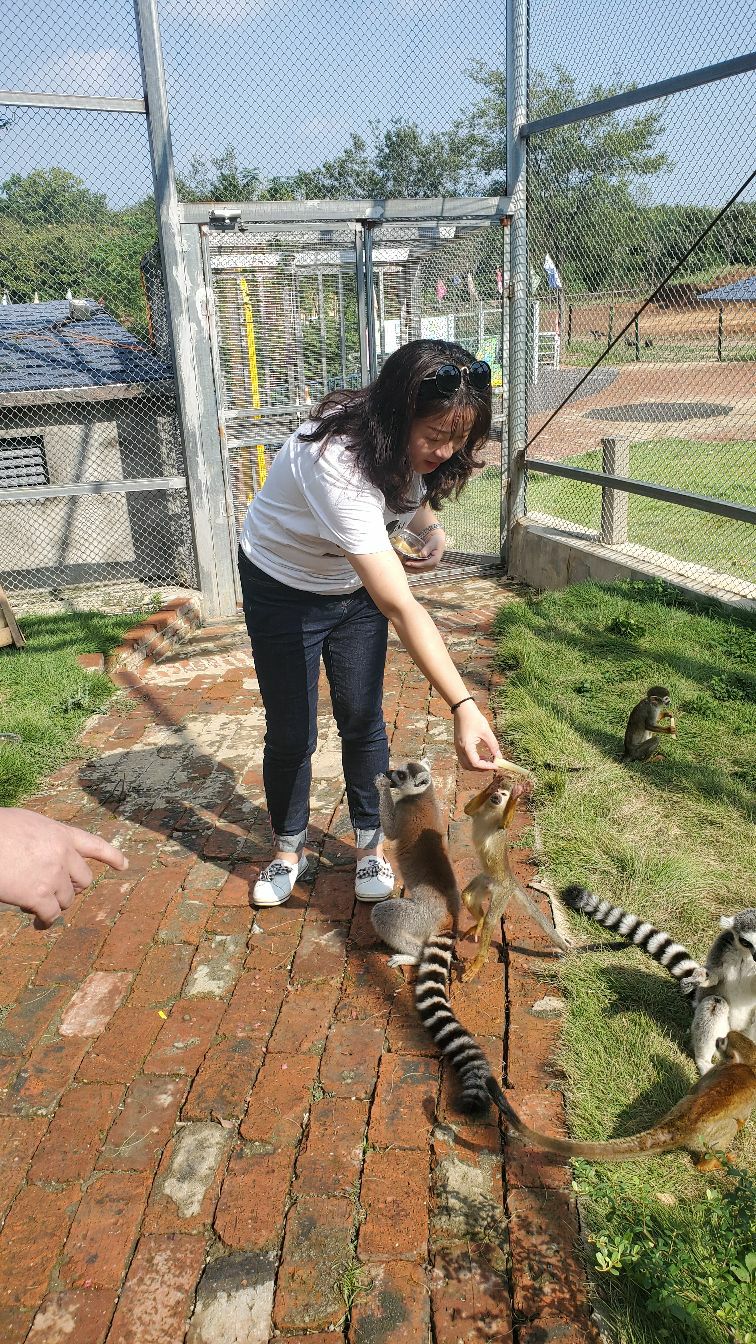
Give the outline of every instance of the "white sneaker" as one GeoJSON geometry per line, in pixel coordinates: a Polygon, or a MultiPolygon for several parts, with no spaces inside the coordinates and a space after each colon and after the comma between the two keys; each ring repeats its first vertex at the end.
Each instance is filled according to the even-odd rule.
{"type": "Polygon", "coordinates": [[[277,906],[286,902],[291,895],[295,884],[308,868],[308,858],[303,854],[296,864],[281,860],[274,860],[261,871],[252,891],[252,900],[255,905],[261,907],[277,906]]]}
{"type": "Polygon", "coordinates": [[[380,859],[375,856],[368,856],[358,861],[355,876],[355,893],[358,900],[368,902],[373,902],[383,900],[390,896],[394,888],[395,878],[391,865],[384,859],[380,859]]]}

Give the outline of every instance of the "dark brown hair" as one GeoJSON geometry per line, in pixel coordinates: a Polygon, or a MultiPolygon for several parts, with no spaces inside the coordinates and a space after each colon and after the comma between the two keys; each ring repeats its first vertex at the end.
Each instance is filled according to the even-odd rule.
{"type": "Polygon", "coordinates": [[[338,391],[327,394],[313,413],[314,429],[302,436],[306,441],[321,442],[333,435],[345,438],[362,474],[382,491],[389,507],[398,512],[412,506],[413,473],[407,450],[412,423],[445,411],[456,417],[472,412],[471,428],[463,448],[422,479],[429,503],[434,507],[452,495],[457,496],[475,468],[483,464],[475,459],[474,452],[489,437],[491,422],[491,389],[478,390],[464,377],[455,393],[443,396],[432,381],[426,382],[444,362],[468,367],[476,358],[457,343],[425,339],[408,342],[387,358],[376,381],[357,391],[338,391]]]}

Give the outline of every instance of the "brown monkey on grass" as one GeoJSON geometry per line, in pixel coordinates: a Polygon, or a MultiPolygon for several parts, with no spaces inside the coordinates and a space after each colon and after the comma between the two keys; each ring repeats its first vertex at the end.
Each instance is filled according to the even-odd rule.
{"type": "Polygon", "coordinates": [[[668,689],[663,686],[653,686],[648,689],[645,697],[634,707],[629,716],[624,739],[624,750],[622,760],[644,761],[649,759],[659,746],[658,733],[664,733],[676,737],[676,727],[674,717],[669,709],[671,698],[668,689]],[[662,725],[661,720],[668,720],[667,725],[662,725]]]}

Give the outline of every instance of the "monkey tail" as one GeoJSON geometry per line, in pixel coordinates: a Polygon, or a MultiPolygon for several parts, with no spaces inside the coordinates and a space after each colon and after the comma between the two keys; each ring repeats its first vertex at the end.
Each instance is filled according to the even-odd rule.
{"type": "Polygon", "coordinates": [[[454,932],[438,932],[426,941],[420,960],[415,988],[415,1002],[420,1018],[440,1052],[456,1071],[461,1083],[461,1106],[468,1111],[487,1110],[490,1104],[487,1083],[493,1080],[489,1063],[483,1052],[452,1011],[449,1000],[450,967],[456,939],[454,932]]]}
{"type": "Polygon", "coordinates": [[[665,932],[605,900],[600,900],[586,888],[576,883],[565,888],[559,893],[562,901],[575,911],[588,917],[615,933],[631,945],[637,947],[651,957],[679,981],[686,981],[692,976],[696,976],[696,980],[680,988],[689,993],[703,976],[703,968],[691,956],[685,947],[677,943],[665,932]]]}
{"type": "Polygon", "coordinates": [[[567,1157],[582,1158],[599,1161],[618,1161],[630,1158],[642,1158],[673,1150],[678,1145],[668,1129],[659,1127],[623,1138],[613,1139],[602,1142],[585,1142],[546,1135],[527,1126],[510,1104],[493,1076],[489,1076],[486,1085],[488,1093],[511,1127],[523,1138],[541,1148],[567,1157]]]}

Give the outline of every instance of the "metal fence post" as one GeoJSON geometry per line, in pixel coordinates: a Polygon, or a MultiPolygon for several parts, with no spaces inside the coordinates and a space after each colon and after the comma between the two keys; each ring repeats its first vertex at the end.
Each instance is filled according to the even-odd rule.
{"type": "MultiPolygon", "coordinates": [[[[215,407],[203,406],[198,381],[188,302],[189,295],[171,147],[165,78],[157,12],[157,0],[134,0],[144,94],[148,110],[148,129],[160,252],[164,273],[177,398],[186,463],[193,531],[204,613],[209,618],[233,614],[236,609],[233,569],[221,459],[203,435],[203,417],[216,416],[215,407]]],[[[200,289],[201,272],[194,279],[200,289]]]]}
{"type": "MultiPolygon", "coordinates": [[[[600,539],[603,544],[616,545],[624,543],[628,540],[628,511],[629,497],[626,492],[602,486],[601,493],[601,518],[600,539]]],[[[630,439],[623,437],[606,437],[601,439],[602,449],[602,471],[603,475],[630,477],[630,439]]]]}
{"type": "Polygon", "coordinates": [[[506,180],[512,218],[510,237],[508,436],[506,494],[503,498],[502,535],[502,560],[504,567],[508,568],[514,525],[525,512],[525,457],[527,437],[528,330],[529,320],[529,282],[526,185],[526,142],[519,132],[527,120],[528,96],[528,18],[529,0],[507,0],[506,94],[507,112],[506,180]]]}

